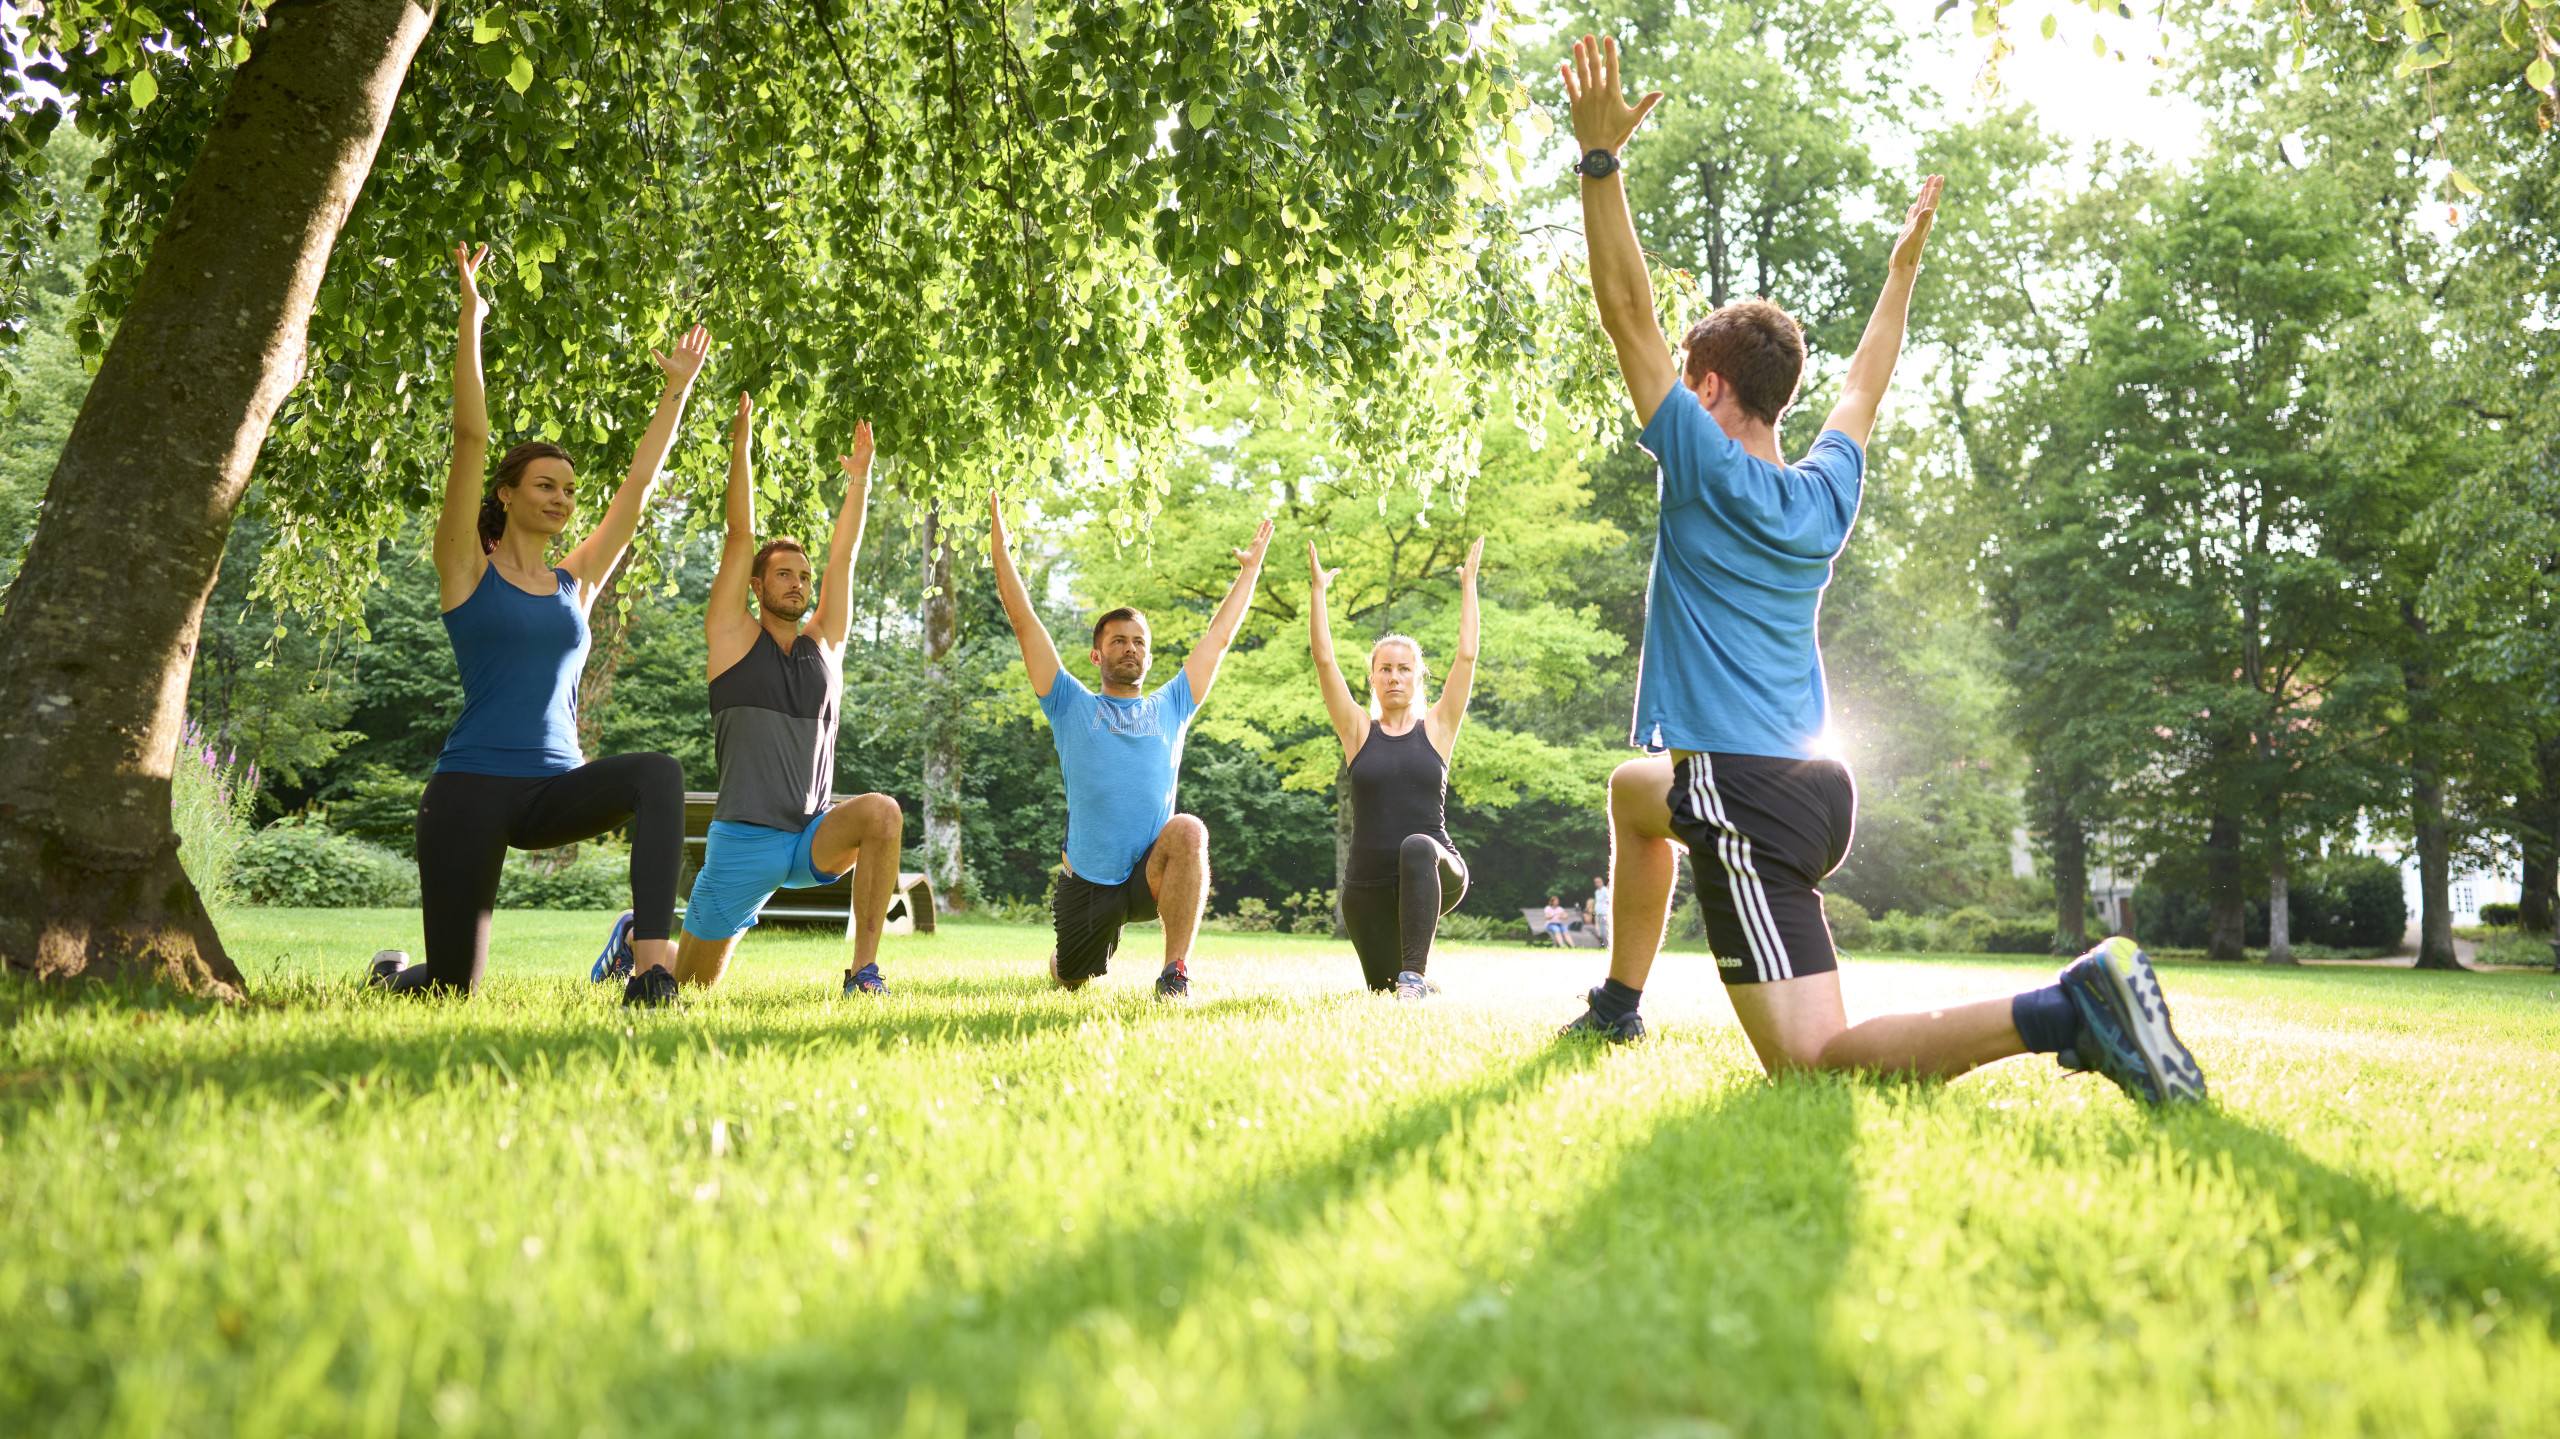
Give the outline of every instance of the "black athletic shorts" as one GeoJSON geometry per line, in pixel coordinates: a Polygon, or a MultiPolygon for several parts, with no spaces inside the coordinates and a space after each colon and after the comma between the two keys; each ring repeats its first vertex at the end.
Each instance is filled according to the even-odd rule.
{"type": "Polygon", "coordinates": [[[1053,901],[1058,976],[1070,985],[1107,972],[1107,962],[1116,951],[1123,925],[1159,918],[1156,902],[1145,878],[1153,844],[1136,859],[1129,875],[1122,883],[1107,885],[1093,883],[1073,873],[1061,874],[1053,901]]]}
{"type": "Polygon", "coordinates": [[[1699,752],[1676,760],[1670,803],[1673,833],[1689,847],[1708,939],[1726,984],[1762,983],[1833,971],[1838,965],[1816,885],[1846,858],[1855,817],[1855,785],[1846,767],[1834,761],[1699,752]]]}

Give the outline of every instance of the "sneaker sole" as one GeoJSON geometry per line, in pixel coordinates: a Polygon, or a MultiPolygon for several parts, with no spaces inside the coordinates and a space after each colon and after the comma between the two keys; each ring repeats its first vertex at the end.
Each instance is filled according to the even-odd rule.
{"type": "Polygon", "coordinates": [[[591,968],[590,982],[602,983],[613,977],[611,963],[615,950],[619,948],[625,936],[635,923],[633,916],[627,913],[617,918],[609,933],[606,943],[598,959],[591,968]]]}
{"type": "Polygon", "coordinates": [[[2104,963],[2119,1013],[2149,1069],[2154,1086],[2166,1102],[2201,1100],[2207,1096],[2206,1080],[2192,1054],[2175,1035],[2158,979],[2146,956],[2137,947],[2107,945],[2104,963]]]}

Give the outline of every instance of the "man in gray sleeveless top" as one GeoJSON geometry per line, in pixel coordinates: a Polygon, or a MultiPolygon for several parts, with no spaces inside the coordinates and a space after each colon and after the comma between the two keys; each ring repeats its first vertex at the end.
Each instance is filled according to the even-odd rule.
{"type": "Polygon", "coordinates": [[[751,399],[742,393],[734,425],[726,504],[727,532],[706,620],[710,698],[716,729],[719,793],[704,860],[683,915],[676,978],[707,986],[717,981],[760,907],[778,887],[823,887],[854,871],[855,952],[843,992],[883,992],[876,954],[900,859],[902,816],[896,800],[879,792],[831,802],[844,644],[850,619],[849,580],[865,522],[872,437],[867,421],[856,428],[853,454],[839,457],[848,481],[828,551],[822,583],[800,542],[780,537],[756,546],[751,477],[751,399]]]}

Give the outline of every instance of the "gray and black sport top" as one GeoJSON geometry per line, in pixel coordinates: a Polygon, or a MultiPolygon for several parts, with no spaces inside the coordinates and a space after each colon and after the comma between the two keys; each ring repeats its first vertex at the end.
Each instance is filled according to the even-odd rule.
{"type": "Polygon", "coordinates": [[[715,723],[719,794],[713,818],[799,831],[826,809],[830,798],[842,679],[841,650],[833,654],[807,635],[797,636],[788,655],[761,625],[747,655],[709,682],[709,700],[715,723]]]}

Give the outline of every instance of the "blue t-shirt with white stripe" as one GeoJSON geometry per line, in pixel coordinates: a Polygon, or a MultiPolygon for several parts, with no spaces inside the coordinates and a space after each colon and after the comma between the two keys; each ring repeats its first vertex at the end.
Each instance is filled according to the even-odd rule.
{"type": "Polygon", "coordinates": [[[1817,634],[1821,597],[1857,513],[1865,459],[1859,444],[1838,430],[1825,430],[1797,464],[1778,466],[1750,455],[1707,414],[1686,384],[1675,383],[1644,429],[1638,443],[1658,461],[1659,514],[1631,742],[1643,748],[1807,758],[1815,756],[1829,715],[1817,634]]]}

